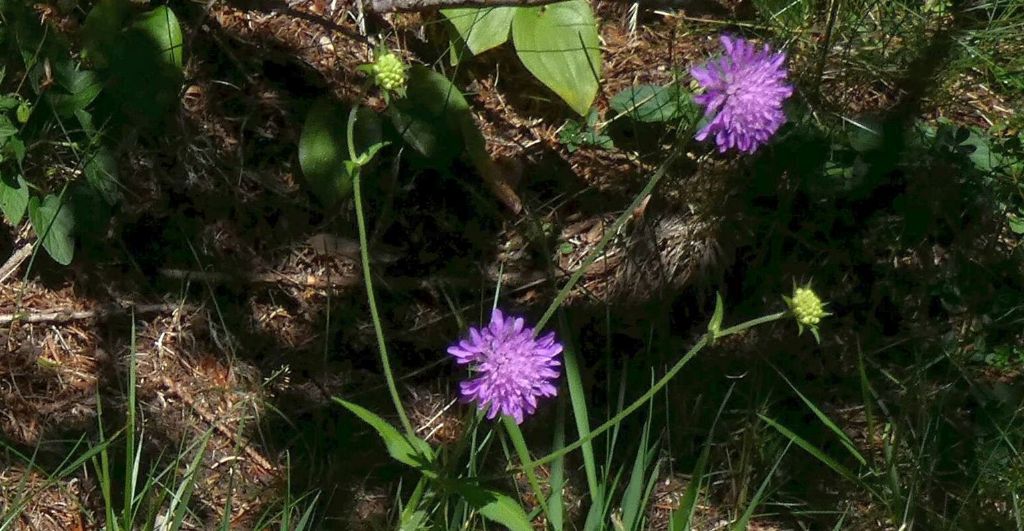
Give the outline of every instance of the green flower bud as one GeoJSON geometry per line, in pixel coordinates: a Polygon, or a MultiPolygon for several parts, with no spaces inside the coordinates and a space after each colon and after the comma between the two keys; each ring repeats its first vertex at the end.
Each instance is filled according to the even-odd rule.
{"type": "Polygon", "coordinates": [[[795,287],[792,298],[787,297],[783,297],[790,309],[797,322],[801,334],[806,326],[816,338],[820,341],[818,333],[818,326],[823,318],[830,315],[825,309],[825,304],[813,290],[809,285],[802,287],[795,287]]]}
{"type": "Polygon", "coordinates": [[[26,102],[22,102],[16,109],[16,117],[19,123],[24,124],[28,121],[31,115],[32,109],[30,105],[26,102]]]}
{"type": "Polygon", "coordinates": [[[406,80],[405,66],[397,56],[389,52],[385,52],[376,57],[376,61],[370,66],[374,77],[374,82],[384,90],[393,92],[401,90],[405,86],[406,80]]]}
{"type": "Polygon", "coordinates": [[[827,315],[824,309],[824,305],[818,296],[810,288],[797,288],[792,299],[793,303],[792,309],[798,321],[805,326],[814,326],[819,324],[820,320],[827,315]]]}

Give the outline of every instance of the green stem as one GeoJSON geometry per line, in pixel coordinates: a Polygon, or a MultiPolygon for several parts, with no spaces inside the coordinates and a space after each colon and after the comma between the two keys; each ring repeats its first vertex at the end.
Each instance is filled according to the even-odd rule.
{"type": "MultiPolygon", "coordinates": [[[[384,328],[381,324],[380,314],[377,310],[377,299],[374,295],[374,283],[370,273],[370,254],[367,242],[367,222],[362,212],[362,194],[359,184],[359,169],[354,169],[352,177],[352,192],[355,197],[355,220],[359,227],[359,259],[362,263],[362,275],[367,285],[367,301],[370,305],[370,314],[374,322],[374,332],[377,336],[377,349],[381,357],[381,365],[384,369],[384,378],[387,382],[387,388],[391,395],[391,399],[398,414],[402,426],[410,436],[415,436],[416,432],[413,428],[413,424],[409,422],[409,417],[401,404],[401,399],[398,394],[398,389],[394,382],[394,375],[391,371],[391,364],[387,354],[387,346],[384,342],[384,328]]],[[[351,132],[351,123],[349,123],[349,132],[351,132]]]]}
{"type": "Polygon", "coordinates": [[[534,471],[536,465],[531,461],[528,448],[520,428],[512,417],[505,415],[501,419],[521,463],[531,489],[539,504],[546,518],[550,521],[550,518],[545,496],[534,471]]]}
{"type": "Polygon", "coordinates": [[[789,311],[784,311],[754,319],[729,328],[723,329],[716,334],[716,338],[724,337],[738,333],[752,327],[781,319],[789,315],[789,311]]]}
{"type": "MultiPolygon", "coordinates": [[[[530,463],[531,467],[539,466],[550,462],[575,450],[588,443],[597,436],[618,424],[626,417],[641,407],[672,380],[675,376],[710,340],[709,334],[704,334],[696,344],[660,379],[646,392],[612,418],[575,442],[530,463]]],[[[788,316],[788,312],[780,312],[751,320],[723,330],[716,337],[722,337],[740,332],[754,326],[774,321],[788,316]]]]}

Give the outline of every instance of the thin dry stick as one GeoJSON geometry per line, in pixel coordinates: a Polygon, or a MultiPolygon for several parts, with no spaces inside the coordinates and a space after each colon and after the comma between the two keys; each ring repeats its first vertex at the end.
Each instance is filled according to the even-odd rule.
{"type": "MultiPolygon", "coordinates": [[[[193,410],[200,418],[225,437],[232,440],[236,440],[236,434],[230,429],[219,422],[217,417],[196,402],[186,390],[167,377],[161,379],[161,384],[193,410]]],[[[274,471],[275,467],[260,453],[255,449],[245,437],[237,436],[244,451],[255,464],[266,471],[274,471]]]]}
{"type": "Polygon", "coordinates": [[[127,313],[131,310],[136,314],[172,312],[184,306],[178,304],[140,304],[136,305],[111,305],[97,309],[76,311],[64,309],[56,309],[40,311],[23,311],[10,314],[0,314],[0,325],[8,325],[16,321],[22,323],[61,323],[98,318],[127,313]]]}
{"type": "Polygon", "coordinates": [[[437,9],[468,7],[480,8],[510,6],[520,7],[546,5],[557,2],[562,0],[371,0],[369,10],[378,13],[423,11],[437,9]]]}
{"type": "Polygon", "coordinates": [[[302,287],[322,288],[335,287],[348,287],[360,284],[360,279],[355,276],[347,277],[333,275],[327,278],[310,275],[289,275],[278,273],[262,273],[250,274],[240,273],[236,275],[218,272],[198,271],[165,268],[160,270],[160,275],[177,280],[190,280],[214,283],[220,283],[243,282],[257,284],[290,284],[302,287]]]}
{"type": "Polygon", "coordinates": [[[0,283],[6,281],[8,277],[12,275],[29,256],[31,255],[33,246],[29,243],[24,245],[12,254],[8,260],[0,267],[0,283]]]}

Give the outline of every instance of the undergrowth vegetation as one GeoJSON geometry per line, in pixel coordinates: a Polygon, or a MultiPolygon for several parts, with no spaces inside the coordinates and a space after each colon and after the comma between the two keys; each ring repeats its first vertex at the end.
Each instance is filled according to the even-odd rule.
{"type": "Polygon", "coordinates": [[[0,0],[0,203],[6,229],[0,239],[0,337],[9,352],[0,387],[0,529],[901,529],[1024,529],[1024,113],[1024,4],[1016,0],[772,0],[667,4],[566,1],[389,12],[387,0],[265,7],[233,2],[23,2],[0,0]],[[284,19],[313,25],[262,46],[247,30],[284,19]]]}

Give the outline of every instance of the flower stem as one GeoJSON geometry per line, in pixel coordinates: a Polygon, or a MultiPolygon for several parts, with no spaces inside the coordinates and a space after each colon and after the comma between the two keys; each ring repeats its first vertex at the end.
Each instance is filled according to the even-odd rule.
{"type": "MultiPolygon", "coordinates": [[[[575,442],[530,463],[529,467],[536,467],[550,462],[575,450],[589,443],[593,438],[610,429],[619,423],[626,417],[644,405],[657,393],[669,383],[682,368],[706,346],[711,338],[709,334],[704,334],[697,343],[646,392],[612,418],[575,442]]],[[[788,316],[789,312],[779,312],[751,320],[720,331],[717,335],[718,338],[737,333],[757,325],[765,324],[788,316]]]]}
{"type": "Polygon", "coordinates": [[[364,214],[362,204],[360,171],[357,167],[353,173],[353,189],[360,248],[360,255],[367,297],[376,336],[381,363],[389,391],[402,425],[409,435],[414,436],[415,432],[404,410],[391,368],[383,331],[373,288],[368,250],[368,241],[364,214]]]}

